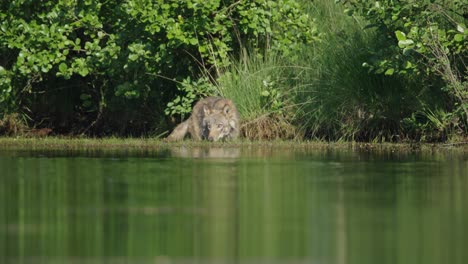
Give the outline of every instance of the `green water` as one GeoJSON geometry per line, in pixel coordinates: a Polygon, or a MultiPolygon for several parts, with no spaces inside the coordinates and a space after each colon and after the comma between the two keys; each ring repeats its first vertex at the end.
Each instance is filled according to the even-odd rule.
{"type": "Polygon", "coordinates": [[[219,149],[177,149],[146,152],[48,152],[0,151],[0,263],[289,263],[425,263],[466,263],[468,256],[468,157],[462,153],[398,153],[386,152],[372,154],[352,151],[313,151],[267,148],[219,149]]]}

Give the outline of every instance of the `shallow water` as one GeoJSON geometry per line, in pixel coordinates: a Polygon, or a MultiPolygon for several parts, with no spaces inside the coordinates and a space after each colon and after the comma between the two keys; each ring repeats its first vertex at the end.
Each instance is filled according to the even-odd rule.
{"type": "Polygon", "coordinates": [[[265,148],[190,148],[179,148],[142,152],[0,151],[0,263],[286,263],[290,264],[301,263],[466,263],[468,256],[468,157],[462,153],[398,153],[390,152],[370,153],[341,150],[299,150],[269,147],[265,148]]]}

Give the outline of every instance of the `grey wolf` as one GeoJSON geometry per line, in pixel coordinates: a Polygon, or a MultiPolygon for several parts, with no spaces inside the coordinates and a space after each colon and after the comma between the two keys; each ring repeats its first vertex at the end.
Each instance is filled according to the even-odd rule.
{"type": "Polygon", "coordinates": [[[191,115],[188,119],[177,126],[167,138],[168,141],[178,141],[184,139],[187,134],[190,134],[191,138],[195,140],[204,140],[215,141],[235,139],[239,137],[239,124],[240,120],[238,111],[234,104],[231,100],[220,97],[208,97],[198,101],[193,107],[191,115]]]}

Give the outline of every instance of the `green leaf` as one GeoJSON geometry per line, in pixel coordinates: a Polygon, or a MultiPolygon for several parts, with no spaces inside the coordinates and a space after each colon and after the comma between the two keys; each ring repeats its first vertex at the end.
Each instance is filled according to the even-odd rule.
{"type": "Polygon", "coordinates": [[[462,42],[464,38],[465,37],[461,34],[457,34],[454,36],[454,40],[458,42],[462,42]]]}
{"type": "Polygon", "coordinates": [[[189,39],[190,44],[193,45],[197,45],[198,44],[198,40],[196,38],[193,38],[189,39]]]}
{"type": "Polygon", "coordinates": [[[138,54],[130,54],[128,58],[129,58],[130,61],[135,61],[139,58],[138,54]]]}
{"type": "Polygon", "coordinates": [[[68,67],[65,63],[61,63],[59,66],[59,71],[63,74],[65,74],[67,72],[68,68],[68,67]]]}
{"type": "Polygon", "coordinates": [[[457,24],[457,31],[460,31],[458,32],[464,33],[465,29],[465,26],[463,25],[457,24]]]}
{"type": "Polygon", "coordinates": [[[407,56],[411,55],[411,54],[413,50],[414,49],[410,48],[405,47],[403,50],[403,55],[407,56]]]}
{"type": "Polygon", "coordinates": [[[392,68],[390,68],[385,71],[385,75],[393,75],[394,71],[394,69],[392,68]]]}
{"type": "Polygon", "coordinates": [[[406,61],[404,67],[406,68],[404,69],[409,69],[414,67],[412,63],[410,61],[406,61]]]}
{"type": "Polygon", "coordinates": [[[89,72],[88,68],[84,67],[83,67],[78,70],[78,74],[79,74],[83,77],[87,76],[89,73],[89,72]]]}
{"type": "Polygon", "coordinates": [[[414,43],[414,41],[410,39],[405,39],[407,40],[402,40],[398,42],[398,46],[401,48],[406,48],[404,47],[412,46],[414,43]]]}
{"type": "Polygon", "coordinates": [[[17,63],[18,65],[22,65],[24,62],[25,61],[25,57],[21,55],[23,54],[20,52],[19,56],[18,54],[17,63]]]}
{"type": "Polygon", "coordinates": [[[406,39],[406,34],[404,32],[400,31],[396,31],[395,33],[396,37],[399,42],[402,41],[406,40],[407,38],[406,39]]]}

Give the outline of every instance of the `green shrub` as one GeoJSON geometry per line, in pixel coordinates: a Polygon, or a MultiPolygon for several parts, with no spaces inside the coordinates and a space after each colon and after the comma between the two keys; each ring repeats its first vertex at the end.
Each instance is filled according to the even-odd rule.
{"type": "Polygon", "coordinates": [[[298,43],[311,42],[315,36],[313,24],[302,12],[295,0],[267,1],[252,0],[235,2],[214,0],[166,1],[134,0],[124,1],[77,1],[73,0],[43,1],[22,0],[1,2],[0,10],[0,112],[21,111],[29,108],[33,119],[46,118],[56,126],[63,126],[63,130],[88,131],[91,123],[96,133],[119,130],[125,133],[130,130],[137,134],[139,130],[147,131],[155,127],[146,125],[150,123],[160,126],[167,103],[185,92],[176,89],[176,84],[188,78],[195,79],[200,75],[201,69],[209,70],[229,64],[229,56],[236,53],[243,44],[261,50],[267,47],[282,52],[294,50],[298,43]],[[51,110],[45,110],[49,104],[66,104],[66,106],[51,106],[51,110]],[[105,119],[107,124],[98,121],[105,119]]]}
{"type": "MultiPolygon", "coordinates": [[[[468,71],[466,65],[466,59],[468,55],[468,32],[464,15],[468,11],[466,3],[462,0],[446,1],[442,0],[424,1],[393,1],[389,0],[379,1],[343,0],[344,4],[348,7],[348,13],[364,17],[368,28],[373,28],[378,34],[380,44],[371,50],[372,57],[363,63],[369,70],[378,74],[392,75],[397,74],[408,80],[413,81],[432,90],[434,94],[440,94],[440,90],[444,93],[445,101],[444,110],[458,115],[462,125],[456,124],[447,124],[448,127],[457,127],[466,133],[468,129],[468,71]]],[[[429,112],[439,111],[439,105],[434,105],[429,112]]],[[[432,124],[436,130],[440,124],[436,122],[432,124]]],[[[434,120],[430,114],[427,119],[434,120]]],[[[420,111],[427,114],[427,111],[420,111]]]]}

